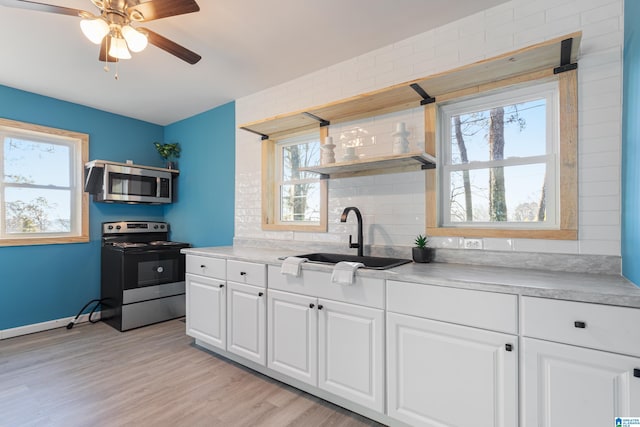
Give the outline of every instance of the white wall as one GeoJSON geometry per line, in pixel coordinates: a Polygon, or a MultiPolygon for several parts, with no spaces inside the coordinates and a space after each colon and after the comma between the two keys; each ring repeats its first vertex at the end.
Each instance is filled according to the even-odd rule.
{"type": "MultiPolygon", "coordinates": [[[[575,254],[620,255],[620,196],[623,16],[623,0],[514,0],[441,27],[376,50],[236,101],[236,122],[240,124],[341,99],[451,69],[577,31],[583,31],[579,63],[579,241],[555,241],[520,239],[484,239],[484,249],[531,252],[549,252],[575,254]]],[[[348,234],[355,232],[353,224],[339,224],[339,216],[344,206],[358,206],[365,217],[365,243],[376,245],[411,246],[414,236],[425,230],[424,173],[416,172],[329,180],[329,229],[327,233],[267,232],[261,230],[260,171],[260,138],[243,130],[236,130],[236,237],[321,242],[347,242],[348,234]]],[[[421,125],[411,110],[404,114],[375,120],[362,121],[359,125],[379,135],[380,144],[394,121],[406,121],[412,132],[412,144],[420,144],[421,125]]],[[[461,244],[458,238],[433,238],[434,246],[456,248],[461,244]]],[[[330,127],[331,135],[338,136],[340,128],[330,127]]]]}

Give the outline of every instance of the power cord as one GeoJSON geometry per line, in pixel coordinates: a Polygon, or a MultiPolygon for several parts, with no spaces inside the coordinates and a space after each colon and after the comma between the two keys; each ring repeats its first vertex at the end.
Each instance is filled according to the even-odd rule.
{"type": "Polygon", "coordinates": [[[100,320],[92,320],[92,316],[100,305],[101,305],[104,299],[93,299],[85,304],[72,321],[68,324],[66,326],[67,329],[72,329],[75,324],[82,313],[88,307],[93,303],[95,303],[95,305],[90,312],[88,319],[90,323],[96,323],[100,320]]]}

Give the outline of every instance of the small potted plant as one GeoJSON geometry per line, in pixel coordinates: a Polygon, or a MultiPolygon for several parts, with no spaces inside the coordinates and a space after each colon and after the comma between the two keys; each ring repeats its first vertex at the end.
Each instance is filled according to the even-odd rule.
{"type": "Polygon", "coordinates": [[[166,162],[166,167],[169,169],[175,169],[176,167],[175,159],[179,158],[181,149],[180,148],[179,143],[164,143],[154,142],[153,144],[160,155],[166,162]]]}
{"type": "Polygon", "coordinates": [[[424,235],[420,234],[416,238],[414,242],[416,246],[412,248],[412,257],[414,262],[419,263],[429,263],[434,259],[435,251],[433,248],[427,246],[428,241],[428,237],[424,235]]]}

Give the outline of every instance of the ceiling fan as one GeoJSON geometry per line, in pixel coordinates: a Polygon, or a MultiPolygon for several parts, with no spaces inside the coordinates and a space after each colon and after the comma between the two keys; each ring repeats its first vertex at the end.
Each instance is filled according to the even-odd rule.
{"type": "Polygon", "coordinates": [[[80,24],[82,31],[91,42],[101,45],[99,60],[103,62],[116,62],[120,59],[127,59],[132,58],[130,52],[140,52],[150,43],[191,64],[197,63],[202,57],[198,54],[146,28],[134,27],[132,23],[140,23],[173,16],[195,12],[201,10],[195,0],[90,0],[99,10],[98,15],[82,10],[25,0],[4,0],[0,2],[7,6],[80,17],[80,24]]]}

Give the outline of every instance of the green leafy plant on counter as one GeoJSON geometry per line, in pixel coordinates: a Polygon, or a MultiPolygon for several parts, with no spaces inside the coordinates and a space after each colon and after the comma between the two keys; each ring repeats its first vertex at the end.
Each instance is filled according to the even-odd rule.
{"type": "Polygon", "coordinates": [[[416,238],[414,242],[415,242],[415,246],[418,248],[425,248],[428,242],[428,237],[421,234],[419,234],[416,238]]]}

